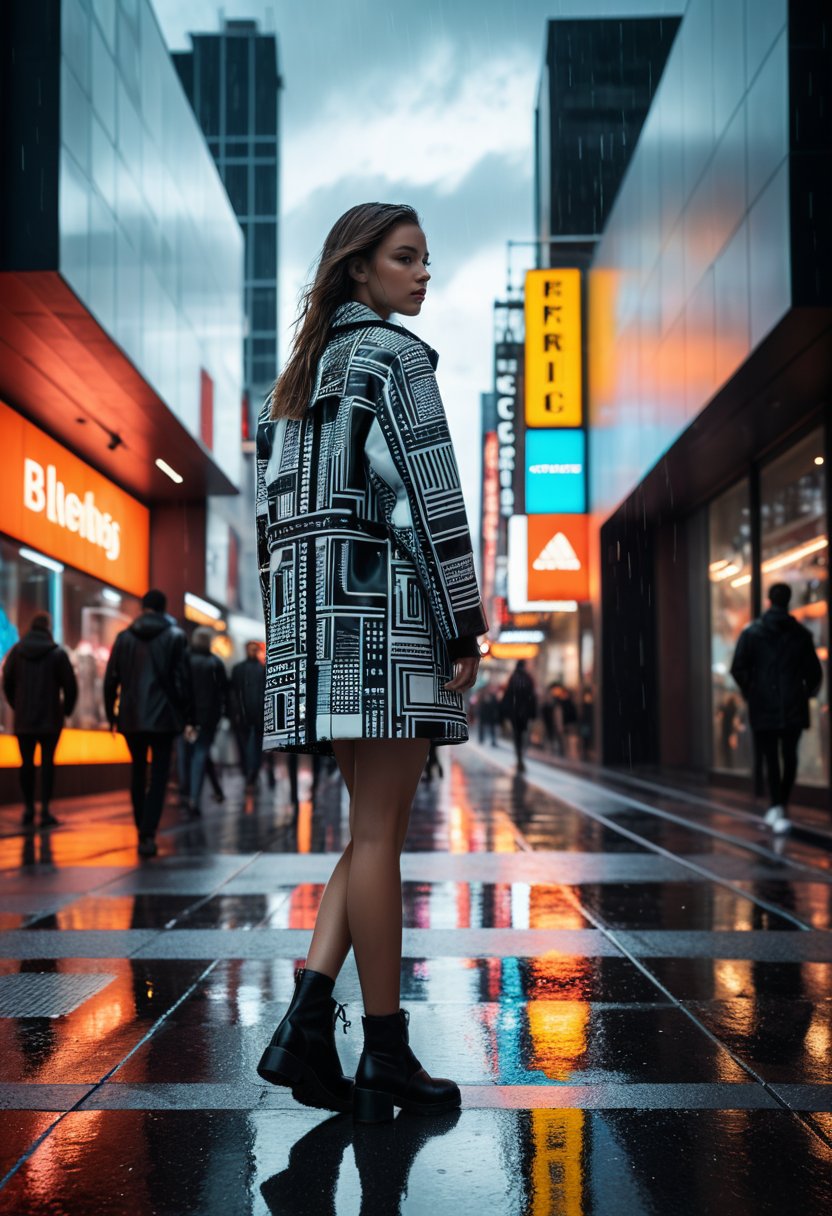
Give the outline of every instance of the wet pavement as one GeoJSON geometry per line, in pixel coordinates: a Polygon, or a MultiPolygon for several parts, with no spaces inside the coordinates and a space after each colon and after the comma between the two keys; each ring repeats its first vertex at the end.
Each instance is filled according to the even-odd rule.
{"type": "MultiPolygon", "coordinates": [[[[14,808],[0,809],[0,1213],[206,1216],[256,1213],[385,1216],[389,1213],[589,1214],[813,1213],[828,1212],[832,1154],[832,853],[803,836],[775,841],[744,811],[659,787],[587,779],[531,759],[524,778],[514,774],[509,749],[470,746],[443,751],[444,777],[419,789],[403,863],[405,907],[403,1002],[411,1011],[411,1042],[428,1068],[461,1083],[463,1110],[432,1121],[400,1114],[390,1126],[353,1129],[350,1118],[307,1110],[257,1078],[254,1067],[291,992],[293,969],[303,960],[323,886],[346,836],[346,804],[340,780],[325,775],[314,794],[302,769],[298,814],[288,802],[288,779],[246,801],[238,777],[225,775],[226,804],[206,801],[199,822],[183,821],[173,800],[163,821],[159,858],[139,862],[125,797],[109,795],[60,804],[61,828],[24,836],[14,808]]],[[[354,1023],[339,1045],[345,1067],[354,1068],[361,1046],[358,979],[350,959],[335,991],[354,1023]]]]}

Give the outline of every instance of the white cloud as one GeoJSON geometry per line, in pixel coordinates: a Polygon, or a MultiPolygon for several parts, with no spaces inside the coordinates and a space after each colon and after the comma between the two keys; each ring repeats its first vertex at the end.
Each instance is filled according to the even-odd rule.
{"type": "Polygon", "coordinates": [[[450,42],[443,42],[391,85],[389,68],[366,74],[349,94],[342,86],[328,93],[326,103],[309,125],[297,125],[284,139],[283,200],[284,215],[301,206],[317,190],[329,188],[344,178],[374,178],[404,186],[417,185],[445,194],[453,192],[483,157],[493,153],[511,158],[521,173],[528,174],[537,63],[529,52],[518,46],[463,66],[450,42]]]}

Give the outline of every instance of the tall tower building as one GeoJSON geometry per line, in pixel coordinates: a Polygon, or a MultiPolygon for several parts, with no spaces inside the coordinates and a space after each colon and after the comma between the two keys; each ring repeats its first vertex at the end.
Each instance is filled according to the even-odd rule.
{"type": "Polygon", "coordinates": [[[173,61],[214,158],[245,237],[245,309],[247,325],[244,343],[244,375],[247,401],[243,424],[243,449],[248,459],[240,521],[241,609],[249,615],[260,615],[254,546],[253,511],[254,482],[253,441],[257,413],[277,374],[277,287],[278,275],[279,95],[282,82],[279,74],[277,37],[271,33],[263,33],[255,20],[225,20],[219,33],[191,33],[192,50],[173,53],[173,61]]]}

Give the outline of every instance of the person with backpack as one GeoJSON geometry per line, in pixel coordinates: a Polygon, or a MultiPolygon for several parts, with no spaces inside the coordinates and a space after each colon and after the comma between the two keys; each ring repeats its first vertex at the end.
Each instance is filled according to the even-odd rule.
{"type": "Polygon", "coordinates": [[[139,837],[138,850],[142,857],[154,857],[158,851],[155,838],[162,812],[174,740],[193,720],[193,688],[186,635],[166,612],[167,599],[161,590],[151,589],[142,599],[142,613],[127,629],[118,634],[109,658],[104,679],[105,710],[112,729],[124,734],[131,757],[131,801],[139,837]]]}
{"type": "Polygon", "coordinates": [[[66,651],[55,642],[51,632],[51,618],[46,612],[35,614],[25,636],[10,649],[3,668],[3,692],[14,713],[14,731],[17,736],[21,757],[20,779],[24,802],[23,827],[31,827],[35,821],[35,753],[39,743],[41,750],[41,827],[57,826],[59,821],[49,810],[54,781],[54,756],[65,721],[73,712],[78,692],[76,677],[66,651]]]}

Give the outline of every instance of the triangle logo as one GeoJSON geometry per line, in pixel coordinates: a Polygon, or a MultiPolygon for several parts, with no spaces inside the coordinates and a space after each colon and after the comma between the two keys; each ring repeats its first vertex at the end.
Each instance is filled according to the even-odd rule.
{"type": "Polygon", "coordinates": [[[572,545],[566,536],[561,532],[557,532],[547,543],[533,563],[533,569],[543,571],[580,571],[581,563],[572,545]]]}

